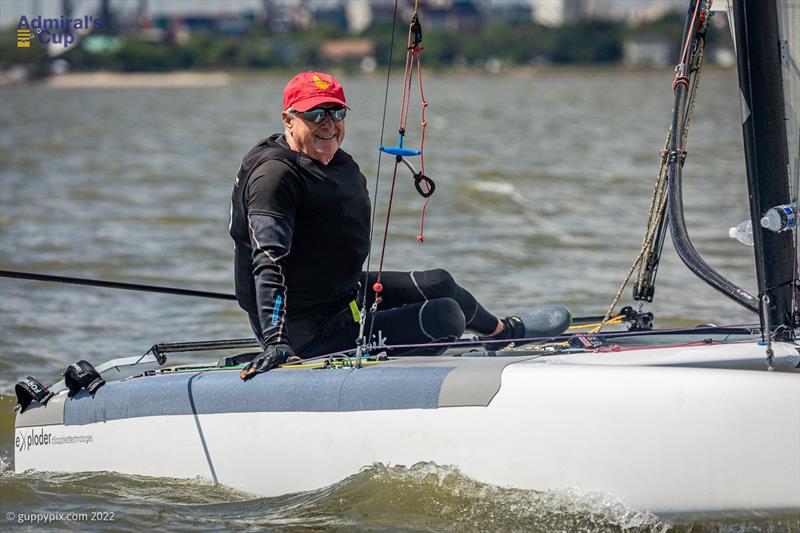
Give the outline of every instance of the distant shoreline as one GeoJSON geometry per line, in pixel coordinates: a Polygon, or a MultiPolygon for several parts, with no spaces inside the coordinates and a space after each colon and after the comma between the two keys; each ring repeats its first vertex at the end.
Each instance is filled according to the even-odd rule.
{"type": "MultiPolygon", "coordinates": [[[[230,71],[113,72],[106,71],[60,74],[41,79],[18,82],[0,73],[0,85],[40,83],[49,88],[139,88],[180,87],[220,87],[229,85],[238,79],[273,77],[282,79],[291,77],[296,72],[292,70],[238,70],[230,71]]],[[[527,78],[546,76],[555,76],[614,72],[624,75],[663,75],[672,71],[673,67],[660,67],[648,68],[619,65],[571,65],[557,66],[550,65],[531,67],[508,67],[495,74],[480,68],[466,68],[431,69],[428,74],[439,77],[488,77],[501,76],[527,78]]],[[[341,71],[331,68],[333,74],[340,77],[385,77],[385,70],[368,73],[341,71]]],[[[734,69],[707,65],[706,72],[733,72],[734,69]]],[[[402,73],[395,70],[393,74],[400,76],[402,73]]]]}
{"type": "Polygon", "coordinates": [[[103,71],[105,72],[79,73],[72,73],[52,76],[43,80],[45,85],[54,88],[82,88],[91,87],[114,88],[173,87],[205,87],[224,86],[230,84],[233,77],[230,73],[222,72],[199,72],[185,71],[158,73],[126,73],[103,71]]]}

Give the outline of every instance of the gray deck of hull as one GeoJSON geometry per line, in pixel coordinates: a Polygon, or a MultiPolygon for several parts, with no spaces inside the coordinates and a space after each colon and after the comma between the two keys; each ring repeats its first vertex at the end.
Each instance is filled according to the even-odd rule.
{"type": "Polygon", "coordinates": [[[107,383],[92,396],[83,390],[70,399],[63,393],[56,396],[45,406],[33,406],[16,418],[16,427],[24,427],[59,424],[76,425],[138,417],[201,414],[256,412],[328,412],[401,409],[429,409],[464,406],[487,406],[500,388],[502,371],[508,365],[532,359],[528,357],[501,358],[413,357],[358,369],[285,369],[270,371],[243,383],[237,370],[216,370],[144,376],[107,383]]]}

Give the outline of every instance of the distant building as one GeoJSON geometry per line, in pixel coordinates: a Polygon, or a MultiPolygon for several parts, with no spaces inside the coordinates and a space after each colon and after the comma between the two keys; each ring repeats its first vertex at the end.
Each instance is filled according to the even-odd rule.
{"type": "Polygon", "coordinates": [[[278,33],[294,31],[300,29],[306,29],[311,26],[313,22],[311,14],[308,8],[303,5],[296,2],[291,4],[281,0],[262,0],[262,18],[265,22],[267,27],[272,31],[278,33]]]}
{"type": "Polygon", "coordinates": [[[624,62],[625,66],[648,67],[663,67],[671,64],[672,60],[671,54],[674,46],[672,41],[668,38],[660,35],[644,35],[633,37],[625,41],[624,46],[624,62]]]}
{"type": "Polygon", "coordinates": [[[519,2],[509,3],[498,4],[485,11],[484,14],[487,24],[492,25],[512,26],[527,25],[534,21],[534,11],[531,5],[519,2]]]}
{"type": "Polygon", "coordinates": [[[481,12],[473,0],[422,0],[419,5],[426,25],[432,29],[438,29],[459,32],[476,32],[482,29],[484,20],[481,12]]]}
{"type": "Polygon", "coordinates": [[[615,13],[610,13],[609,16],[618,20],[624,20],[631,24],[645,24],[652,21],[660,19],[672,12],[678,11],[685,8],[685,4],[676,5],[674,1],[654,1],[654,2],[636,7],[632,7],[628,9],[617,9],[615,13]]]}
{"type": "Polygon", "coordinates": [[[223,14],[219,15],[207,14],[163,15],[157,15],[147,19],[147,27],[143,27],[139,32],[140,36],[146,40],[153,41],[170,40],[179,44],[186,44],[194,33],[208,33],[217,35],[240,36],[247,34],[253,25],[255,15],[251,13],[242,13],[240,14],[223,14]]]}
{"type": "Polygon", "coordinates": [[[593,17],[596,13],[595,0],[528,0],[528,4],[532,7],[534,20],[540,24],[548,26],[559,26],[566,23],[573,23],[585,18],[593,17]]]}
{"type": "Polygon", "coordinates": [[[333,63],[337,63],[347,59],[351,59],[360,61],[365,58],[374,56],[375,50],[375,44],[369,39],[342,39],[330,40],[323,42],[318,52],[322,58],[333,63]]]}
{"type": "Polygon", "coordinates": [[[343,30],[348,30],[348,18],[346,8],[344,5],[338,3],[334,4],[328,4],[316,2],[309,2],[307,5],[309,9],[314,26],[328,26],[343,30]]]}
{"type": "Polygon", "coordinates": [[[347,26],[350,33],[358,34],[363,32],[369,28],[373,21],[373,11],[369,4],[364,0],[350,0],[346,5],[345,9],[347,18],[347,26]]]}
{"type": "Polygon", "coordinates": [[[381,23],[391,23],[394,18],[394,0],[370,0],[369,3],[372,14],[372,24],[381,23]]]}

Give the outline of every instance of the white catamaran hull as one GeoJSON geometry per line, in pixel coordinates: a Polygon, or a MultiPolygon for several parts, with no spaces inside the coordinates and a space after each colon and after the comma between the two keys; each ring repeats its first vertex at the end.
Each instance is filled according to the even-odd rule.
{"type": "MultiPolygon", "coordinates": [[[[66,400],[63,392],[49,403],[18,416],[15,445],[16,470],[109,471],[141,475],[194,478],[199,476],[260,495],[271,496],[309,490],[334,483],[373,463],[409,465],[424,461],[455,466],[474,479],[495,485],[537,490],[575,489],[612,495],[633,508],[663,514],[723,514],[731,512],[800,510],[800,373],[697,368],[556,363],[549,358],[416,358],[362,369],[288,370],[273,371],[238,387],[236,371],[197,372],[189,376],[147,377],[106,384],[93,398],[87,394],[66,400]],[[114,403],[112,394],[135,386],[147,389],[140,412],[125,404],[127,396],[114,403]],[[295,397],[283,398],[282,383],[297,390],[298,379],[316,381],[295,397]],[[235,399],[236,405],[214,406],[217,393],[206,387],[222,379],[227,383],[219,403],[235,399]],[[64,411],[62,423],[46,423],[49,410],[64,411]],[[157,416],[140,416],[149,410],[162,412],[157,416]],[[188,411],[180,412],[181,397],[182,393],[188,411]]],[[[797,365],[797,347],[777,346],[778,360],[797,365]]]]}

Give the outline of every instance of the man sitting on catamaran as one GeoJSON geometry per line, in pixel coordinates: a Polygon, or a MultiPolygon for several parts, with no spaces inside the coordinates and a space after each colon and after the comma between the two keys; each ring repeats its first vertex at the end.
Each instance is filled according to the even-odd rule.
{"type": "MultiPolygon", "coordinates": [[[[373,302],[379,297],[380,309],[370,315],[371,324],[368,342],[375,344],[424,344],[456,341],[468,329],[495,341],[559,335],[570,325],[571,315],[563,306],[547,308],[521,316],[496,317],[487,310],[445,270],[398,272],[365,273],[361,270],[370,248],[371,205],[365,178],[354,159],[340,148],[345,136],[346,99],[341,84],[330,74],[306,71],[293,77],[284,88],[282,118],[286,130],[261,141],[245,155],[236,177],[232,198],[230,233],[235,243],[235,281],[237,301],[249,316],[252,328],[264,350],[242,372],[243,380],[280,365],[296,355],[302,358],[355,349],[363,315],[356,301],[373,302]]],[[[390,350],[391,355],[439,355],[447,348],[439,345],[390,350]]]]}

